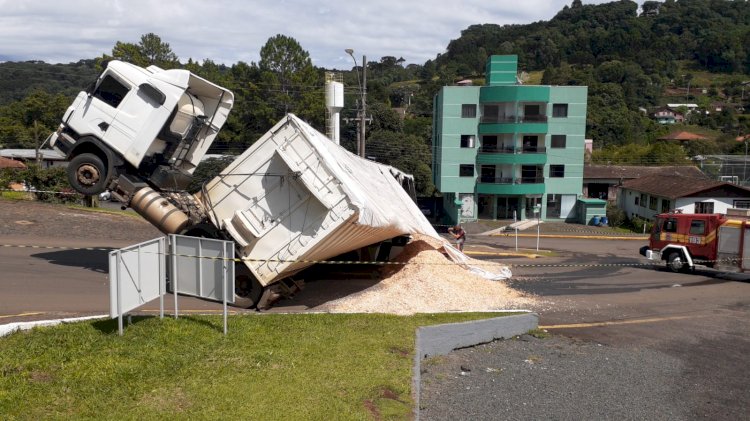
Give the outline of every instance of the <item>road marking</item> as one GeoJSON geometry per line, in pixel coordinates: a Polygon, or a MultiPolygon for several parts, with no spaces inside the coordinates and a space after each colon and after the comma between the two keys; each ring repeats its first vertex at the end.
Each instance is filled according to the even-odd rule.
{"type": "Polygon", "coordinates": [[[689,316],[680,316],[664,317],[643,319],[597,322],[585,323],[563,324],[557,325],[539,326],[540,329],[558,329],[575,328],[598,327],[618,325],[641,324],[686,319],[702,317],[708,317],[706,316],[698,316],[693,315],[689,316]]]}
{"type": "Polygon", "coordinates": [[[0,315],[0,319],[5,318],[19,317],[30,316],[34,315],[45,314],[46,313],[40,312],[29,312],[25,313],[16,314],[8,315],[0,315]]]}

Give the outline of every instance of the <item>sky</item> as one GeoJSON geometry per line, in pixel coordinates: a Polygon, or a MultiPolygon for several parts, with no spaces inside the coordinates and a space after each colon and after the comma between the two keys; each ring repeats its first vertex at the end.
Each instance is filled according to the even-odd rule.
{"type": "MultiPolygon", "coordinates": [[[[571,0],[465,0],[461,1],[437,0],[333,0],[323,1],[295,0],[255,1],[219,0],[0,0],[0,61],[40,60],[49,63],[68,63],[109,54],[117,41],[137,44],[143,34],[154,33],[170,45],[181,61],[209,59],[216,63],[231,65],[238,62],[258,62],[260,48],[273,36],[281,34],[294,38],[310,55],[314,65],[330,69],[350,69],[354,63],[344,50],[351,47],[359,64],[365,54],[368,61],[377,61],[384,56],[403,57],[406,63],[422,64],[445,51],[450,41],[459,37],[462,30],[473,24],[523,24],[550,19],[571,0]]],[[[607,0],[583,0],[584,4],[602,3],[607,0]]]]}

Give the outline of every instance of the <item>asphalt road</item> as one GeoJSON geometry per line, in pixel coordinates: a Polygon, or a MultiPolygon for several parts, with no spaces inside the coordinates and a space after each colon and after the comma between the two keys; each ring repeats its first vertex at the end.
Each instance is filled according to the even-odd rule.
{"type": "MultiPolygon", "coordinates": [[[[553,256],[534,259],[501,257],[513,267],[513,287],[539,296],[541,325],[554,335],[550,340],[502,341],[454,353],[430,366],[423,377],[423,419],[697,419],[746,419],[750,409],[748,394],[750,335],[750,284],[748,276],[723,274],[703,269],[693,274],[675,274],[644,264],[637,251],[643,242],[623,240],[541,239],[540,249],[554,251],[553,256]],[[461,365],[472,370],[461,376],[461,365]]],[[[108,313],[107,251],[156,237],[160,234],[144,221],[119,215],[93,215],[87,212],[33,203],[10,203],[0,200],[0,242],[11,247],[0,247],[0,322],[102,314],[108,313]]],[[[273,311],[305,311],[327,300],[371,285],[373,281],[367,277],[350,278],[335,287],[313,283],[294,300],[280,303],[273,311]]],[[[468,236],[468,250],[508,252],[515,249],[515,238],[468,236]]],[[[220,311],[220,304],[181,296],[180,307],[183,311],[220,311]]],[[[536,238],[519,238],[520,248],[536,249],[536,238]]],[[[145,311],[155,311],[159,305],[153,302],[145,311]]],[[[173,300],[166,300],[168,310],[173,300]]]]}
{"type": "MultiPolygon", "coordinates": [[[[746,419],[750,409],[750,398],[746,393],[750,371],[750,276],[702,270],[689,274],[676,274],[644,264],[636,253],[642,243],[635,241],[541,239],[542,248],[558,250],[558,257],[537,259],[538,267],[528,266],[529,261],[517,262],[511,286],[541,297],[540,325],[553,335],[550,339],[507,340],[458,351],[429,363],[423,376],[422,419],[432,420],[453,419],[666,419],[746,419]]],[[[481,241],[499,246],[515,243],[507,238],[484,240],[477,238],[474,243],[481,241]]],[[[520,245],[535,248],[535,239],[520,245]]]]}

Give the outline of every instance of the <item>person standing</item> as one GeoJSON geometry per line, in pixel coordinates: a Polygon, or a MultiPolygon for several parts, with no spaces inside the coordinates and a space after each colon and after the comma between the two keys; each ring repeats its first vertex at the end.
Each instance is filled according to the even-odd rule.
{"type": "Polygon", "coordinates": [[[448,232],[452,234],[456,241],[456,246],[459,251],[463,251],[465,240],[466,234],[460,224],[458,224],[453,227],[448,229],[448,232]]]}

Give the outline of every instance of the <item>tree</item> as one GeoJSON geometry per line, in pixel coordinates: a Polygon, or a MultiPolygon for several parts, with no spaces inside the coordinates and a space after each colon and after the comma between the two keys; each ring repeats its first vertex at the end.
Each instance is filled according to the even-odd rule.
{"type": "Polygon", "coordinates": [[[325,112],[322,76],[313,66],[308,52],[303,49],[295,39],[279,34],[269,39],[260,51],[259,68],[261,72],[261,82],[266,92],[266,99],[276,106],[275,118],[279,119],[287,113],[292,112],[312,124],[322,132],[325,112]]]}
{"type": "Polygon", "coordinates": [[[141,36],[140,40],[138,44],[128,43],[117,41],[113,48],[111,56],[105,54],[97,60],[97,65],[101,68],[106,67],[106,63],[112,60],[122,60],[143,67],[147,67],[152,64],[165,69],[175,68],[180,66],[178,58],[168,43],[162,41],[160,37],[152,32],[141,36]]]}

